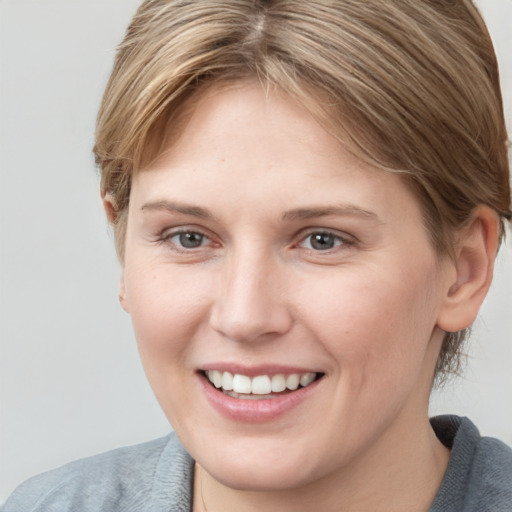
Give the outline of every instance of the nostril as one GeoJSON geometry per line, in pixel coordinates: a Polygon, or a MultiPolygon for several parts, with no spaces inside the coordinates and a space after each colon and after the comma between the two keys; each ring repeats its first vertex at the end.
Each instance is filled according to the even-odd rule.
{"type": "Polygon", "coordinates": [[[286,333],[291,326],[291,322],[283,321],[276,318],[272,318],[272,314],[267,314],[260,319],[252,318],[244,321],[229,319],[222,321],[215,319],[211,322],[211,327],[223,337],[233,341],[242,342],[251,342],[266,341],[270,338],[278,337],[286,333]]]}

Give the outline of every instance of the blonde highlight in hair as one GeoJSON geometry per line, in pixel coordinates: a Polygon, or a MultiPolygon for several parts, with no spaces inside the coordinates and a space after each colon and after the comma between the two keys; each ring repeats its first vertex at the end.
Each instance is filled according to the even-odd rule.
{"type": "MultiPolygon", "coordinates": [[[[94,154],[102,172],[101,193],[113,196],[118,215],[114,226],[118,251],[122,260],[132,174],[141,170],[146,162],[157,155],[169,131],[179,134],[180,121],[195,98],[208,88],[255,77],[267,91],[276,88],[298,98],[342,144],[360,158],[386,171],[399,172],[422,206],[425,226],[438,254],[452,254],[457,234],[479,204],[489,205],[503,218],[510,216],[510,194],[507,140],[496,59],[487,29],[474,4],[466,0],[192,0],[147,0],[140,6],[120,46],[98,117],[94,154]]],[[[459,363],[456,355],[464,339],[464,333],[448,333],[438,364],[439,372],[459,363]]]]}

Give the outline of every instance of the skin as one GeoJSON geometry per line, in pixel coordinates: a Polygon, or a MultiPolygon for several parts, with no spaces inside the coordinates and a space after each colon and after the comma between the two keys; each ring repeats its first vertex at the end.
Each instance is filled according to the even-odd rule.
{"type": "MultiPolygon", "coordinates": [[[[202,96],[181,129],[181,133],[154,162],[135,175],[131,192],[120,302],[131,315],[145,372],[161,406],[196,465],[194,509],[214,511],[429,510],[447,466],[449,453],[435,437],[426,414],[436,358],[446,329],[462,328],[472,322],[492,275],[493,217],[485,211],[468,227],[467,244],[459,246],[457,262],[435,254],[423,225],[418,201],[396,175],[374,169],[352,156],[293,99],[277,92],[266,96],[258,84],[249,81],[202,96]],[[311,394],[302,403],[269,422],[241,422],[226,417],[213,408],[203,392],[200,369],[219,362],[255,366],[282,364],[325,374],[311,394]],[[193,233],[198,247],[183,247],[179,231],[193,233]],[[324,250],[313,244],[312,233],[323,233],[331,247],[324,250]]],[[[113,211],[107,196],[106,211],[113,211]]]]}

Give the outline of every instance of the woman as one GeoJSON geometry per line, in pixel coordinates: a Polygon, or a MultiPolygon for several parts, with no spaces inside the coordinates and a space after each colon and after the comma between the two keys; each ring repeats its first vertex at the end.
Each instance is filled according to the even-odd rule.
{"type": "Polygon", "coordinates": [[[146,1],[134,17],[119,51],[99,114],[95,152],[102,174],[102,198],[114,231],[123,272],[119,301],[131,315],[147,377],[176,434],[164,439],[74,463],[25,483],[7,502],[5,511],[26,510],[278,510],[373,511],[510,510],[512,502],[512,452],[499,441],[481,437],[471,421],[450,416],[429,421],[427,410],[432,384],[457,367],[460,347],[490,286],[494,260],[511,209],[506,139],[496,61],[486,28],[471,2],[399,1],[146,1]]]}

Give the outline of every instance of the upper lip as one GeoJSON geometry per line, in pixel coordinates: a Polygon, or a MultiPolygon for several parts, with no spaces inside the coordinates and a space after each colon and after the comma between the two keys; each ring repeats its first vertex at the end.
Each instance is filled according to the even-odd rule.
{"type": "Polygon", "coordinates": [[[314,368],[289,366],[287,365],[271,364],[253,365],[249,366],[233,363],[225,363],[218,362],[214,363],[206,364],[200,367],[200,371],[212,371],[216,370],[222,372],[229,372],[233,374],[238,374],[250,377],[254,377],[262,375],[271,375],[269,376],[280,374],[288,375],[293,374],[316,373],[324,373],[314,368]]]}

